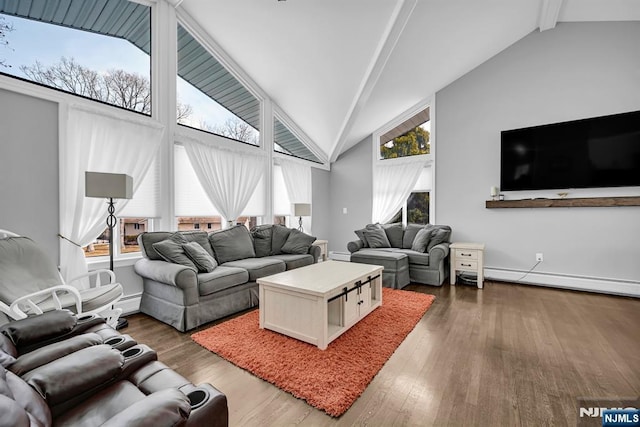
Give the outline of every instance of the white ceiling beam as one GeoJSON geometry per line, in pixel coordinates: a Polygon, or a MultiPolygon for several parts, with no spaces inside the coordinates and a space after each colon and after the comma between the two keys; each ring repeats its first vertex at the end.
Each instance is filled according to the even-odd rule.
{"type": "Polygon", "coordinates": [[[561,8],[563,4],[564,0],[541,0],[541,4],[539,20],[539,30],[543,31],[555,28],[561,8]]]}
{"type": "Polygon", "coordinates": [[[178,8],[184,0],[167,0],[174,8],[178,8]]]}
{"type": "Polygon", "coordinates": [[[388,61],[417,4],[418,0],[399,0],[393,12],[386,28],[366,71],[356,94],[342,124],[336,140],[329,154],[330,161],[334,162],[337,158],[345,144],[352,128],[362,109],[369,99],[377,82],[385,68],[388,61]]]}

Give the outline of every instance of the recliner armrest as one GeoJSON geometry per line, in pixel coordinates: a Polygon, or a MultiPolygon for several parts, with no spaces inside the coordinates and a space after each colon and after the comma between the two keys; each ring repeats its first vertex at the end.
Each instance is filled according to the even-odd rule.
{"type": "Polygon", "coordinates": [[[183,424],[188,419],[191,412],[191,407],[188,398],[181,392],[176,389],[166,389],[146,396],[141,400],[134,403],[105,422],[102,427],[115,427],[126,426],[130,427],[155,426],[165,426],[170,427],[183,424]]]}

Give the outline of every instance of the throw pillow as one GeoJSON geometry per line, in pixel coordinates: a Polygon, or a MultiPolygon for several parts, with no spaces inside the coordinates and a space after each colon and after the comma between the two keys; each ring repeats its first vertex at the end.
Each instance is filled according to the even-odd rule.
{"type": "Polygon", "coordinates": [[[416,234],[411,247],[411,250],[423,253],[427,251],[427,248],[434,230],[433,228],[421,228],[416,234]]]}
{"type": "Polygon", "coordinates": [[[272,230],[271,251],[271,255],[277,255],[282,253],[282,247],[285,243],[289,235],[289,233],[293,230],[281,225],[273,225],[272,230]]]}
{"type": "Polygon", "coordinates": [[[187,242],[196,242],[202,246],[206,251],[210,255],[213,257],[214,255],[211,245],[208,238],[208,233],[205,231],[200,231],[194,230],[192,231],[183,231],[179,232],[181,236],[185,238],[187,242]]]}
{"type": "Polygon", "coordinates": [[[182,245],[184,252],[196,266],[199,272],[212,272],[217,266],[217,262],[199,243],[194,241],[182,245]]]}
{"type": "Polygon", "coordinates": [[[155,251],[166,261],[186,266],[198,272],[198,269],[191,260],[184,252],[182,245],[188,243],[179,233],[173,233],[168,239],[152,244],[155,251]]]}
{"type": "Polygon", "coordinates": [[[272,241],[272,225],[266,225],[256,226],[251,229],[251,234],[254,242],[255,256],[258,257],[263,257],[271,255],[272,241]]]}
{"type": "Polygon", "coordinates": [[[209,235],[209,239],[215,253],[218,263],[220,264],[241,259],[252,258],[256,257],[252,238],[247,228],[242,225],[237,225],[227,229],[214,232],[209,235]]]}
{"type": "Polygon", "coordinates": [[[402,223],[394,223],[390,224],[385,224],[381,226],[385,231],[388,240],[391,247],[396,248],[402,248],[403,240],[403,228],[402,223]]]}
{"type": "Polygon", "coordinates": [[[368,247],[368,244],[364,235],[364,231],[367,229],[361,229],[359,230],[355,230],[354,232],[362,243],[363,243],[363,247],[368,247]]]}
{"type": "Polygon", "coordinates": [[[411,249],[416,236],[419,231],[425,227],[421,224],[417,224],[409,223],[404,231],[403,237],[402,248],[405,249],[411,249]]]}
{"type": "Polygon", "coordinates": [[[445,242],[447,242],[450,236],[450,230],[440,228],[435,229],[432,235],[427,248],[427,252],[431,251],[432,248],[438,244],[445,242]]]}
{"type": "Polygon", "coordinates": [[[293,254],[307,254],[311,246],[316,239],[316,237],[314,237],[295,229],[292,229],[288,236],[286,241],[282,247],[281,250],[282,253],[293,254]]]}
{"type": "Polygon", "coordinates": [[[385,230],[381,229],[375,230],[365,230],[364,234],[366,239],[368,243],[371,248],[391,248],[389,241],[385,232],[385,230]]]}

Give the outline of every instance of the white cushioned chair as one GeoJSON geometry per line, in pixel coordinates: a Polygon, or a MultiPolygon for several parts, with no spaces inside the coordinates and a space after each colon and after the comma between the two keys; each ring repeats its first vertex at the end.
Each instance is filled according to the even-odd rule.
{"type": "Polygon", "coordinates": [[[78,314],[101,314],[110,326],[115,327],[122,310],[112,307],[123,295],[122,284],[116,283],[114,272],[104,269],[96,270],[65,283],[56,266],[42,249],[32,239],[0,229],[0,311],[10,318],[15,320],[57,309],[68,309],[78,314]],[[80,289],[70,284],[90,276],[92,284],[89,289],[80,289]]]}

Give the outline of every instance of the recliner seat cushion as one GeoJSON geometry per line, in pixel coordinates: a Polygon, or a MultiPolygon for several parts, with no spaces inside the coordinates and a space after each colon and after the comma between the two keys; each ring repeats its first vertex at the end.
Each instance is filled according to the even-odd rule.
{"type": "MultiPolygon", "coordinates": [[[[122,296],[123,290],[121,283],[115,283],[113,284],[106,284],[99,287],[90,288],[85,290],[79,290],[82,301],[82,312],[88,312],[100,308],[122,296]]],[[[70,294],[67,293],[58,295],[63,308],[76,312],[75,300],[70,294]]],[[[56,308],[52,297],[49,297],[45,300],[37,305],[44,311],[54,310],[56,308]]]]}
{"type": "Polygon", "coordinates": [[[266,258],[247,258],[226,263],[222,266],[229,267],[233,267],[245,269],[249,275],[249,281],[255,281],[262,277],[286,271],[286,265],[284,261],[274,258],[268,257],[266,258]]]}
{"type": "Polygon", "coordinates": [[[245,269],[226,266],[218,266],[213,272],[198,274],[198,291],[201,296],[207,295],[245,283],[249,280],[249,274],[245,269]]]}

